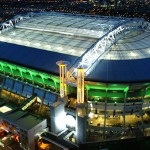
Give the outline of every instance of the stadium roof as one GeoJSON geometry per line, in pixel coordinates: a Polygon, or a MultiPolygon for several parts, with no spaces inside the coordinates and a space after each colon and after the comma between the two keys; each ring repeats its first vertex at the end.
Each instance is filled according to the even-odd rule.
{"type": "Polygon", "coordinates": [[[42,71],[49,73],[52,73],[59,74],[59,69],[57,65],[56,64],[57,61],[61,60],[65,60],[70,62],[70,65],[75,62],[75,61],[78,57],[70,55],[58,53],[50,51],[47,51],[40,49],[29,47],[4,42],[0,42],[0,59],[6,61],[10,62],[27,67],[28,67],[42,71]]]}
{"type": "MultiPolygon", "coordinates": [[[[0,35],[0,48],[1,52],[0,55],[0,59],[47,72],[52,73],[58,74],[58,68],[56,64],[57,61],[62,60],[69,61],[70,63],[69,68],[89,50],[100,38],[104,36],[108,33],[115,27],[128,21],[133,19],[126,18],[128,19],[111,17],[79,15],[75,15],[59,13],[52,13],[43,13],[39,15],[35,14],[27,19],[16,24],[14,29],[5,32],[0,35]]],[[[133,82],[150,81],[150,32],[143,30],[137,30],[130,32],[125,36],[121,38],[109,48],[109,51],[96,63],[98,64],[92,66],[92,70],[86,77],[87,80],[106,82],[133,82]]]]}
{"type": "Polygon", "coordinates": [[[45,13],[41,15],[38,15],[34,14],[34,16],[24,21],[20,22],[15,25],[15,29],[8,32],[0,36],[0,40],[3,41],[8,41],[6,42],[37,48],[52,51],[71,55],[80,56],[90,47],[102,36],[109,30],[116,25],[122,21],[124,21],[123,19],[119,19],[112,17],[101,17],[74,15],[59,13],[49,12],[51,13],[45,13]]]}

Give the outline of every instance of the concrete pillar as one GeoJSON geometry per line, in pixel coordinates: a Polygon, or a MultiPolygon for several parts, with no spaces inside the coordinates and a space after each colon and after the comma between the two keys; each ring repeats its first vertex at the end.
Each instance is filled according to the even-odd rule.
{"type": "Polygon", "coordinates": [[[64,103],[60,101],[55,102],[51,107],[50,105],[50,112],[51,128],[51,132],[55,133],[56,134],[57,134],[62,131],[66,128],[66,124],[65,120],[66,114],[64,108],[64,103]]]}
{"type": "Polygon", "coordinates": [[[87,124],[87,118],[85,104],[77,104],[76,107],[76,140],[77,144],[80,144],[85,142],[86,141],[86,137],[87,133],[86,134],[87,124]]]}

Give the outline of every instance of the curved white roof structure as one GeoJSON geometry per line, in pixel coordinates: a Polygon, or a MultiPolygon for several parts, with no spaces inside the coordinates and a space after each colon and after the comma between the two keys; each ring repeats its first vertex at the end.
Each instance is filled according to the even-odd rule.
{"type": "MultiPolygon", "coordinates": [[[[150,74],[148,71],[150,69],[144,67],[150,62],[150,23],[146,22],[142,19],[134,18],[126,18],[108,17],[92,15],[77,15],[64,13],[48,12],[44,12],[40,13],[31,13],[21,16],[17,16],[13,19],[6,22],[0,25],[1,34],[0,37],[0,41],[14,44],[18,45],[16,49],[19,49],[19,45],[23,46],[24,52],[19,52],[23,54],[26,50],[29,53],[36,50],[42,57],[49,56],[54,56],[51,65],[53,66],[50,71],[48,68],[42,69],[45,68],[41,65],[48,66],[44,62],[35,67],[30,63],[31,66],[37,68],[50,72],[58,73],[58,69],[56,69],[55,61],[65,59],[66,61],[70,61],[70,72],[72,76],[76,77],[75,71],[77,67],[82,67],[86,68],[86,78],[90,80],[102,81],[107,82],[132,82],[150,80],[150,74]],[[146,72],[145,75],[141,75],[140,76],[141,72],[146,72]],[[123,72],[127,74],[127,77],[123,76],[123,72]],[[137,78],[135,78],[135,74],[139,74],[137,78]],[[138,69],[133,66],[140,66],[138,69]],[[134,64],[138,62],[137,65],[134,64]]],[[[7,59],[7,56],[1,56],[1,59],[7,59]]],[[[18,63],[25,64],[20,61],[15,59],[18,63]]],[[[5,49],[8,49],[6,43],[5,44],[5,49]]]]}
{"type": "Polygon", "coordinates": [[[17,44],[41,49],[46,50],[58,52],[66,54],[72,54],[70,55],[80,56],[100,38],[109,31],[115,26],[119,23],[125,21],[124,19],[120,19],[112,17],[93,16],[77,15],[73,15],[61,13],[48,12],[50,13],[36,13],[28,14],[29,18],[28,18],[24,16],[25,20],[26,21],[21,21],[16,24],[15,25],[15,29],[8,32],[6,32],[0,36],[0,40],[2,41],[6,41],[10,43],[15,43],[17,44]]]}

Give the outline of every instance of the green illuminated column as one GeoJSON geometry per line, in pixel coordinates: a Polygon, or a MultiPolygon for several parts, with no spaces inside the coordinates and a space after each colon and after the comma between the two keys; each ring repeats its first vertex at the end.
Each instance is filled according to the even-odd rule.
{"type": "Polygon", "coordinates": [[[57,84],[56,80],[54,79],[51,80],[55,83],[54,84],[56,92],[58,91],[57,84]]]}
{"type": "Polygon", "coordinates": [[[41,77],[44,88],[45,88],[45,80],[43,76],[39,76],[41,77]]]}

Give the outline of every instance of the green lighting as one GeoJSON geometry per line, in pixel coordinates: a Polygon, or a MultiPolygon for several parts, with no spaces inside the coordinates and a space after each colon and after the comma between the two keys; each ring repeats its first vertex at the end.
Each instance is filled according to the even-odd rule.
{"type": "MultiPolygon", "coordinates": [[[[85,87],[87,92],[87,96],[92,99],[98,101],[102,100],[103,99],[111,99],[116,101],[117,102],[120,100],[124,100],[126,96],[126,98],[140,98],[144,96],[146,97],[150,97],[150,83],[127,84],[123,84],[119,83],[118,84],[106,83],[102,83],[85,81],[85,87]],[[138,91],[137,89],[138,87],[138,91]]],[[[32,82],[34,85],[34,83],[39,86],[42,85],[47,88],[49,88],[52,90],[57,90],[58,93],[59,91],[59,83],[60,85],[59,77],[43,72],[32,69],[3,61],[0,61],[0,73],[4,74],[9,77],[10,76],[16,79],[17,80],[22,80],[28,83],[28,81],[32,82]]],[[[74,92],[77,90],[73,87],[69,86],[69,90],[70,92],[74,92]]]]}
{"type": "Polygon", "coordinates": [[[59,78],[57,76],[53,76],[43,72],[38,71],[28,68],[17,65],[10,63],[2,61],[0,61],[0,72],[7,75],[9,78],[9,75],[15,77],[20,78],[24,80],[26,80],[26,79],[36,83],[43,84],[43,85],[57,89],[59,88],[59,78]]]}

